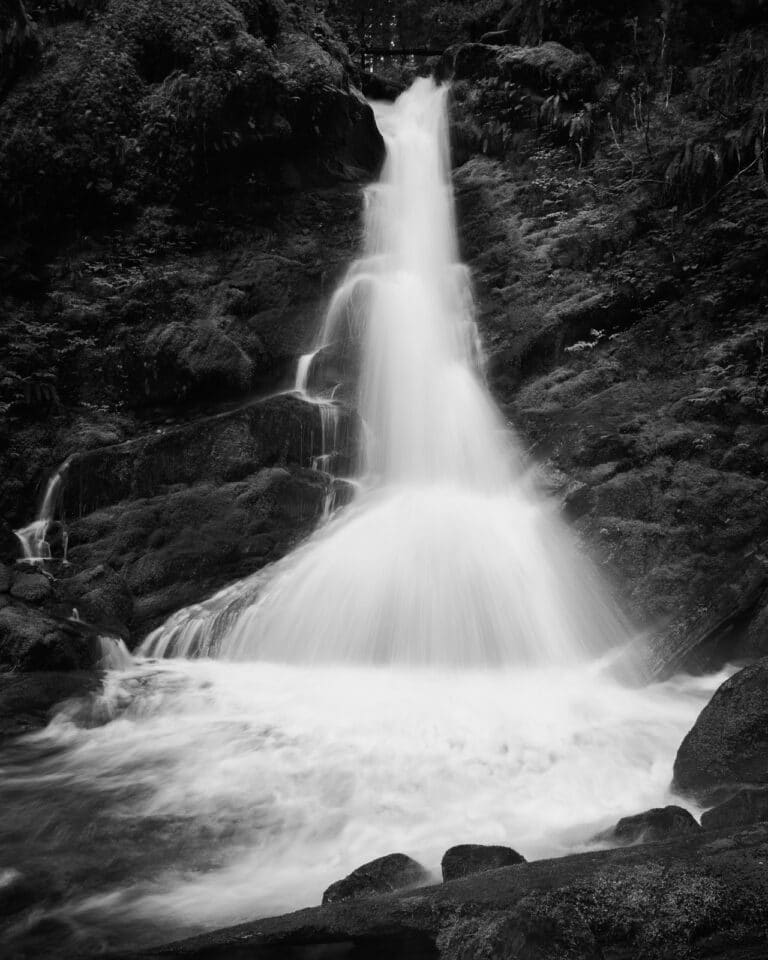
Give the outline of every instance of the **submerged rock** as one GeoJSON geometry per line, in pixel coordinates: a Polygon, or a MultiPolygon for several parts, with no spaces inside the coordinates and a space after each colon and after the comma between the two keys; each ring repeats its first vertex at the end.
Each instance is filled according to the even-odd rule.
{"type": "Polygon", "coordinates": [[[620,819],[615,826],[599,834],[598,839],[623,844],[656,842],[690,834],[700,833],[702,828],[689,811],[677,805],[669,805],[662,808],[654,808],[635,815],[628,816],[620,819]]]}
{"type": "Polygon", "coordinates": [[[426,883],[430,877],[425,868],[407,855],[396,853],[378,858],[359,867],[343,879],[331,885],[323,894],[322,903],[324,904],[368,897],[426,883]]]}
{"type": "Polygon", "coordinates": [[[454,846],[444,853],[441,863],[442,874],[444,882],[504,867],[527,862],[524,857],[511,848],[498,845],[482,845],[468,844],[454,846]]]}
{"type": "Polygon", "coordinates": [[[702,814],[701,821],[703,829],[712,830],[727,827],[737,827],[761,822],[768,821],[768,788],[747,788],[741,790],[734,796],[702,814]]]}
{"type": "Polygon", "coordinates": [[[673,786],[678,792],[692,796],[704,803],[712,803],[730,796],[741,786],[768,785],[768,658],[764,658],[735,674],[717,690],[680,746],[675,760],[673,786]]]}

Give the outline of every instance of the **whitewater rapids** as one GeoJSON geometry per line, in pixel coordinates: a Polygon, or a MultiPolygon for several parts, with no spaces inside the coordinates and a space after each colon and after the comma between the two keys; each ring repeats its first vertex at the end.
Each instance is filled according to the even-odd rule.
{"type": "Polygon", "coordinates": [[[453,670],[228,663],[204,660],[137,661],[133,668],[109,674],[104,694],[89,708],[66,708],[47,729],[0,753],[0,841],[6,860],[26,875],[47,868],[46,890],[56,889],[57,871],[66,876],[67,898],[20,922],[13,932],[23,943],[27,925],[42,918],[67,920],[70,942],[57,935],[48,952],[40,945],[35,957],[60,957],[98,946],[137,946],[318,903],[326,887],[372,857],[398,851],[414,856],[439,878],[440,857],[449,846],[464,842],[509,844],[530,860],[588,849],[593,834],[625,815],[669,802],[668,787],[675,749],[724,674],[629,689],[593,666],[459,671],[453,670]]]}

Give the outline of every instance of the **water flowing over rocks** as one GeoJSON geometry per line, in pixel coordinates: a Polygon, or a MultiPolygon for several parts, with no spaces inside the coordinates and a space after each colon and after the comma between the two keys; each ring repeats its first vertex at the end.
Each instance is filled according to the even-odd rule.
{"type": "MultiPolygon", "coordinates": [[[[0,89],[0,732],[7,739],[45,725],[61,699],[86,697],[57,719],[50,763],[67,743],[118,716],[141,761],[156,744],[134,727],[154,678],[132,676],[119,691],[101,687],[102,630],[135,643],[177,610],[284,559],[327,515],[335,468],[351,464],[358,422],[342,410],[349,432],[328,469],[322,410],[294,392],[294,371],[360,239],[361,189],[383,160],[383,142],[360,91],[391,99],[405,84],[359,76],[344,45],[313,5],[272,0],[37,3],[13,27],[0,11],[0,89]],[[47,533],[53,556],[32,568],[20,564],[16,531],[34,518],[56,469],[72,457],[47,533]]],[[[490,392],[539,464],[533,487],[553,495],[619,601],[646,634],[655,675],[763,657],[768,653],[768,407],[765,155],[767,29],[763,4],[703,3],[510,3],[492,34],[450,47],[435,68],[451,86],[451,134],[461,258],[469,263],[490,392]]],[[[151,956],[441,957],[445,960],[656,957],[762,960],[766,954],[766,827],[734,831],[765,816],[765,659],[725,682],[679,749],[673,787],[703,804],[725,801],[702,815],[703,836],[689,815],[651,811],[619,821],[635,847],[497,869],[415,893],[333,904],[154,951],[151,956]],[[670,818],[689,835],[661,840],[670,818]]],[[[140,884],[182,849],[196,869],[213,869],[263,798],[255,786],[247,808],[210,826],[178,811],[108,820],[103,795],[88,794],[83,815],[99,850],[78,852],[71,867],[82,892],[102,894],[99,870],[136,869],[140,884]],[[150,857],[136,854],[139,837],[155,845],[150,857]]],[[[57,916],[62,890],[51,873],[0,873],[0,912],[49,911],[29,932],[32,953],[80,947],[78,923],[57,916]]],[[[584,675],[585,701],[546,701],[561,741],[593,759],[607,727],[583,722],[595,707],[584,675]]],[[[225,725],[233,741],[291,751],[290,734],[214,711],[207,735],[225,725]]],[[[516,527],[517,518],[469,514],[466,528],[443,554],[474,560],[466,545],[516,527]]],[[[641,700],[655,749],[681,721],[660,691],[641,700]]],[[[43,824],[22,838],[43,859],[52,859],[43,824]]],[[[106,736],[96,755],[111,773],[124,757],[106,736]]],[[[318,797],[345,798],[343,777],[318,784],[318,797]]],[[[553,762],[547,743],[526,730],[531,756],[553,762]]],[[[655,756],[639,734],[631,748],[656,775],[655,756]]],[[[506,734],[487,750],[492,773],[509,747],[506,734]]],[[[204,678],[195,690],[203,714],[216,696],[204,678]]],[[[5,755],[28,778],[25,751],[33,739],[5,755]]],[[[624,810],[662,802],[663,787],[624,810]]],[[[600,717],[618,709],[609,695],[600,717]]],[[[600,825],[619,812],[599,810],[600,825]]]]}
{"type": "Polygon", "coordinates": [[[694,797],[703,803],[714,803],[735,793],[743,786],[749,787],[768,783],[768,659],[764,658],[736,673],[719,688],[681,744],[674,764],[674,787],[680,792],[694,797]]]}

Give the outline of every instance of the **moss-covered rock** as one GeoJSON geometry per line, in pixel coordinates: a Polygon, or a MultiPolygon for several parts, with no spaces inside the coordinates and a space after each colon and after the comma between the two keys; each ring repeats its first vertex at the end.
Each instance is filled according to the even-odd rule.
{"type": "Polygon", "coordinates": [[[316,162],[327,171],[374,165],[382,148],[368,106],[349,89],[349,64],[344,50],[318,16],[281,2],[267,3],[173,0],[159,5],[145,0],[110,0],[96,16],[85,21],[46,25],[41,35],[45,49],[42,72],[17,83],[0,107],[0,220],[5,238],[31,233],[54,226],[77,211],[79,222],[122,214],[150,196],[171,200],[204,196],[223,173],[223,163],[246,180],[245,164],[255,176],[268,177],[283,157],[311,148],[316,162]]]}
{"type": "Polygon", "coordinates": [[[416,861],[406,855],[397,853],[383,856],[363,865],[325,890],[322,900],[323,904],[364,898],[426,883],[429,877],[428,872],[416,861]]]}
{"type": "Polygon", "coordinates": [[[99,659],[99,653],[92,637],[68,630],[61,623],[33,607],[14,604],[0,608],[0,667],[6,670],[31,671],[57,671],[86,670],[93,667],[99,659]]]}

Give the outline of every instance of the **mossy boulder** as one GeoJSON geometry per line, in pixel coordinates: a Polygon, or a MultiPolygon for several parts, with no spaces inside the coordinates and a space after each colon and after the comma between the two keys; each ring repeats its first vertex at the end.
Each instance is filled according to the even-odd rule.
{"type": "Polygon", "coordinates": [[[426,883],[429,878],[428,872],[416,861],[404,854],[396,853],[378,858],[359,867],[343,879],[333,884],[323,893],[322,904],[364,898],[426,883]]]}
{"type": "Polygon", "coordinates": [[[441,861],[441,866],[443,881],[447,882],[480,873],[525,862],[525,858],[510,847],[495,845],[466,844],[451,847],[444,854],[441,861]]]}
{"type": "Polygon", "coordinates": [[[180,322],[174,322],[154,329],[145,340],[143,363],[145,371],[144,379],[146,399],[157,402],[169,399],[175,400],[197,396],[224,397],[241,394],[247,391],[251,381],[252,362],[240,346],[214,325],[187,325],[180,322]]]}
{"type": "Polygon", "coordinates": [[[24,671],[66,671],[91,669],[99,660],[99,650],[93,638],[67,629],[60,621],[49,616],[35,608],[18,604],[11,604],[0,608],[0,669],[24,671]]]}

